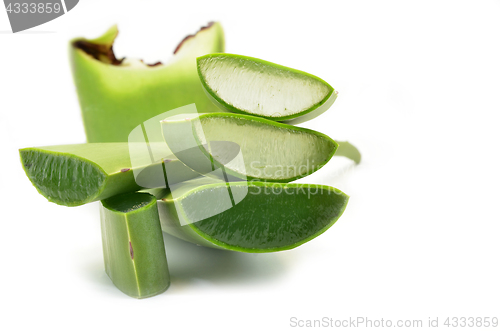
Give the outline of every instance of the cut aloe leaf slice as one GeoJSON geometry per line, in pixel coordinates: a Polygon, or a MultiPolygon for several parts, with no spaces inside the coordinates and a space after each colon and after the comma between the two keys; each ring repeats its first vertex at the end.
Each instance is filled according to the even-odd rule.
{"type": "Polygon", "coordinates": [[[113,197],[102,201],[101,208],[101,225],[105,270],[108,275],[118,289],[130,296],[137,298],[143,298],[153,296],[163,292],[170,286],[170,279],[156,199],[153,195],[145,193],[130,193],[113,197]]]}
{"type": "Polygon", "coordinates": [[[220,23],[211,23],[195,34],[186,37],[175,50],[173,58],[168,63],[144,64],[141,60],[117,59],[113,51],[113,43],[119,31],[115,25],[99,38],[93,39],[78,38],[70,41],[70,57],[74,80],[78,95],[88,142],[126,142],[129,134],[134,128],[150,118],[175,108],[194,103],[205,112],[220,111],[206,96],[199,81],[196,66],[196,57],[212,52],[224,52],[224,35],[220,23]]]}
{"type": "MultiPolygon", "coordinates": [[[[167,155],[154,164],[149,160],[142,162],[137,160],[132,166],[129,154],[135,145],[124,143],[96,143],[90,144],[66,145],[20,149],[21,162],[28,177],[37,190],[50,201],[61,205],[76,206],[90,202],[104,199],[119,194],[138,190],[142,188],[168,187],[163,174],[168,171],[169,175],[169,183],[174,183],[197,177],[197,173],[188,168],[173,156],[167,155]]],[[[138,149],[144,147],[140,145],[138,149]]]]}
{"type": "Polygon", "coordinates": [[[337,93],[330,85],[320,78],[307,73],[258,59],[234,54],[209,54],[197,58],[198,73],[202,84],[209,96],[221,109],[233,112],[254,115],[277,121],[285,121],[289,120],[298,123],[314,118],[327,110],[336,99],[337,93]]]}
{"type": "Polygon", "coordinates": [[[193,180],[194,184],[184,184],[174,190],[163,194],[156,192],[157,197],[162,198],[157,202],[163,231],[184,240],[204,246],[246,252],[272,252],[291,249],[311,240],[324,232],[333,225],[342,214],[348,201],[348,196],[334,188],[322,185],[251,182],[214,183],[201,185],[198,180],[193,180]]]}
{"type": "Polygon", "coordinates": [[[311,130],[293,126],[253,116],[227,113],[211,113],[192,118],[168,118],[162,122],[163,135],[172,152],[186,165],[199,173],[204,174],[219,168],[224,168],[229,175],[242,179],[255,179],[265,181],[273,181],[288,182],[308,175],[319,169],[330,160],[337,148],[337,143],[324,134],[311,130]]]}

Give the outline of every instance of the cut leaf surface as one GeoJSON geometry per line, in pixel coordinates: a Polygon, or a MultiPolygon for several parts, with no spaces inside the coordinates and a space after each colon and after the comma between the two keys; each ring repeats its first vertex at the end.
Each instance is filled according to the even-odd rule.
{"type": "Polygon", "coordinates": [[[189,167],[203,174],[209,169],[224,167],[229,174],[240,179],[252,179],[287,182],[309,175],[320,168],[329,161],[337,148],[337,144],[326,135],[312,130],[292,126],[253,116],[227,113],[204,114],[192,119],[167,119],[161,123],[165,140],[174,154],[189,167]],[[180,155],[183,148],[182,144],[188,141],[196,141],[200,150],[192,149],[192,145],[186,146],[197,155],[180,155]],[[201,160],[204,156],[208,165],[200,170],[201,160]],[[227,146],[235,146],[239,149],[235,153],[227,146]],[[241,157],[231,158],[236,153],[241,157]]]}
{"type": "MultiPolygon", "coordinates": [[[[142,188],[149,188],[166,186],[165,182],[162,161],[132,166],[129,154],[130,145],[126,143],[97,143],[93,144],[84,144],[66,145],[20,149],[21,161],[27,176],[40,193],[50,201],[59,204],[69,206],[76,206],[128,192],[136,191],[142,188]],[[133,172],[139,173],[136,180],[133,172]]],[[[168,169],[172,169],[176,171],[169,171],[172,175],[168,182],[177,182],[197,177],[199,175],[186,167],[171,155],[165,155],[168,169]]]]}
{"type": "Polygon", "coordinates": [[[229,184],[219,183],[204,185],[185,190],[179,195],[169,191],[158,203],[163,230],[181,239],[205,246],[247,252],[273,252],[294,248],[316,237],[328,229],[342,214],[348,201],[348,196],[334,188],[322,185],[251,182],[234,182],[229,184]]]}
{"type": "Polygon", "coordinates": [[[233,112],[254,115],[277,121],[292,120],[296,123],[310,119],[317,116],[327,110],[333,103],[337,94],[329,84],[317,77],[304,72],[293,69],[258,59],[234,54],[209,54],[197,58],[198,73],[203,86],[208,94],[221,109],[233,112]],[[299,118],[308,115],[302,119],[299,118]]]}
{"type": "Polygon", "coordinates": [[[101,225],[104,259],[106,272],[115,285],[124,293],[135,298],[145,298],[164,292],[170,284],[170,279],[165,250],[157,206],[156,198],[146,193],[130,193],[113,197],[102,201],[101,208],[101,225]]]}

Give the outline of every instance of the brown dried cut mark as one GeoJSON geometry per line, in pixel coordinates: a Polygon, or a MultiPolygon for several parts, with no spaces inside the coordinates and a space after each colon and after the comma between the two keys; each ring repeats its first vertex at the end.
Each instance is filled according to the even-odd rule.
{"type": "MultiPolygon", "coordinates": [[[[78,40],[73,42],[73,46],[83,51],[97,60],[107,64],[116,65],[121,65],[125,58],[117,59],[114,53],[113,49],[113,45],[99,44],[94,43],[84,40],[78,40]]],[[[205,26],[201,27],[195,34],[188,35],[181,41],[175,49],[173,53],[176,54],[180,50],[182,46],[187,40],[196,36],[200,32],[211,27],[216,22],[210,22],[205,26]]],[[[145,63],[142,59],[140,61],[149,67],[155,67],[164,64],[160,61],[150,64],[145,63]]]]}
{"type": "Polygon", "coordinates": [[[129,240],[129,246],[130,254],[132,261],[134,258],[134,253],[132,245],[132,244],[129,240]]]}
{"type": "Polygon", "coordinates": [[[119,171],[123,172],[126,172],[130,170],[130,168],[124,168],[119,171]]]}
{"type": "Polygon", "coordinates": [[[144,60],[140,59],[141,62],[146,65],[150,67],[153,67],[158,66],[164,64],[160,61],[156,62],[157,63],[149,64],[145,63],[144,60]]]}
{"type": "MultiPolygon", "coordinates": [[[[114,53],[113,49],[113,45],[98,44],[92,43],[84,40],[74,41],[74,47],[80,49],[91,56],[95,59],[104,63],[115,65],[121,65],[125,59],[125,57],[121,59],[117,59],[114,53]]],[[[141,62],[150,67],[162,65],[161,61],[151,64],[146,64],[141,58],[140,60],[141,62]]]]}
{"type": "Polygon", "coordinates": [[[174,54],[176,54],[180,49],[185,42],[189,39],[194,37],[200,32],[211,27],[215,22],[211,21],[213,22],[209,22],[206,26],[201,27],[195,34],[187,35],[178,45],[175,49],[173,53],[174,54]]]}
{"type": "Polygon", "coordinates": [[[82,40],[78,40],[73,43],[74,47],[80,49],[91,56],[95,59],[100,61],[106,63],[114,65],[120,65],[125,58],[119,59],[116,58],[113,49],[113,45],[96,44],[88,41],[82,40]]]}

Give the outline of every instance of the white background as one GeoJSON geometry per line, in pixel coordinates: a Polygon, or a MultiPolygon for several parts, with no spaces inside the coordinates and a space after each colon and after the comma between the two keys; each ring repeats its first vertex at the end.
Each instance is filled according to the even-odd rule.
{"type": "Polygon", "coordinates": [[[300,2],[244,1],[82,1],[69,14],[23,33],[11,34],[5,10],[0,10],[0,59],[1,251],[0,293],[2,305],[0,328],[4,330],[183,330],[291,330],[290,318],[306,319],[364,317],[372,319],[423,319],[426,326],[428,317],[438,318],[441,324],[447,316],[500,317],[499,163],[500,61],[500,1],[310,1],[300,2]],[[348,161],[334,158],[326,167],[301,181],[335,186],[352,196],[346,212],[330,230],[311,242],[291,251],[271,254],[243,254],[202,248],[165,236],[172,286],[164,294],[144,300],[131,299],[115,288],[104,272],[97,203],[71,209],[50,203],[37,193],[23,173],[17,150],[23,147],[85,142],[85,137],[67,55],[68,39],[78,36],[95,37],[117,22],[121,33],[114,47],[118,56],[140,57],[150,62],[167,59],[180,40],[211,20],[220,21],[226,32],[226,51],[256,57],[316,74],[340,91],[338,99],[326,114],[302,125],[325,133],[337,140],[348,140],[360,148],[364,161],[353,169],[348,161]]]}

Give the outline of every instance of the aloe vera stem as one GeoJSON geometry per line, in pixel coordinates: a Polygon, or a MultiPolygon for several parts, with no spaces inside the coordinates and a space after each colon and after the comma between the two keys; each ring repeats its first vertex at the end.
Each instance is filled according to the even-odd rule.
{"type": "Polygon", "coordinates": [[[113,52],[113,43],[118,34],[117,26],[111,27],[104,35],[95,39],[75,38],[70,43],[70,60],[88,142],[126,142],[129,134],[134,128],[150,118],[175,108],[194,103],[205,112],[220,111],[206,96],[199,81],[196,66],[196,57],[209,53],[224,51],[224,34],[220,23],[210,23],[207,27],[203,27],[197,34],[185,38],[176,49],[173,58],[166,64],[159,63],[152,65],[145,64],[139,60],[117,59],[113,52]]]}
{"type": "Polygon", "coordinates": [[[170,286],[170,279],[157,205],[155,197],[146,193],[131,193],[112,197],[101,202],[101,225],[105,270],[108,275],[118,289],[130,296],[137,298],[144,298],[156,295],[165,291],[170,286]]]}

